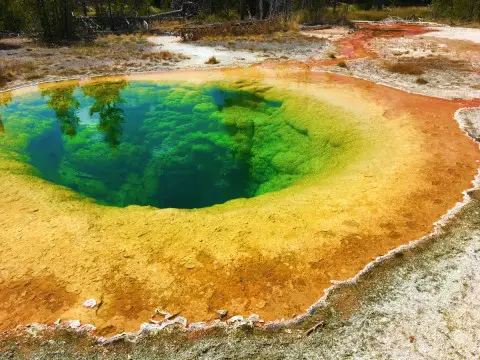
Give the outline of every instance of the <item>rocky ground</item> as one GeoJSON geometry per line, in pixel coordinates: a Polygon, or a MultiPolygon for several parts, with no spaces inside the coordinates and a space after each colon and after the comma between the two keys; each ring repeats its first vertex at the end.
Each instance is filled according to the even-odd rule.
{"type": "MultiPolygon", "coordinates": [[[[239,322],[230,328],[220,327],[188,333],[174,326],[156,334],[146,331],[136,336],[120,337],[118,341],[101,345],[94,339],[73,329],[42,330],[38,327],[20,328],[14,333],[5,334],[0,344],[0,359],[34,358],[41,359],[103,358],[108,359],[398,359],[476,359],[480,356],[479,305],[480,299],[480,191],[472,190],[468,194],[469,203],[437,228],[437,232],[413,246],[399,249],[359,277],[355,283],[346,283],[332,290],[322,306],[301,324],[264,330],[258,328],[252,323],[239,322]]],[[[170,37],[118,41],[120,47],[131,46],[134,50],[114,59],[112,54],[119,51],[106,44],[96,56],[91,56],[91,49],[81,50],[71,48],[51,49],[37,46],[23,40],[8,40],[11,48],[0,50],[1,63],[21,61],[33,67],[29,70],[7,81],[4,86],[11,88],[33,82],[122,71],[154,71],[188,67],[209,67],[205,62],[213,55],[221,62],[216,66],[245,66],[269,59],[269,63],[294,61],[309,63],[310,70],[339,72],[425,95],[446,98],[480,99],[480,55],[477,31],[446,30],[409,37],[374,38],[364,45],[378,55],[374,57],[344,57],[336,41],[352,35],[346,30],[334,29],[330,32],[317,32],[316,40],[309,41],[306,36],[293,48],[290,41],[269,41],[246,39],[223,40],[213,39],[202,41],[200,46],[180,43],[170,37]]],[[[457,120],[473,139],[480,139],[480,110],[471,108],[457,112],[457,120]]]]}
{"type": "Polygon", "coordinates": [[[132,35],[113,35],[100,37],[91,42],[74,44],[69,46],[59,46],[51,47],[23,38],[0,39],[0,89],[11,89],[39,82],[48,82],[66,79],[122,73],[167,71],[179,69],[250,66],[267,60],[277,60],[295,59],[301,61],[312,58],[324,59],[331,44],[319,39],[310,39],[300,34],[289,33],[262,39],[256,37],[231,40],[206,40],[193,43],[182,42],[180,37],[168,35],[162,36],[132,35]],[[212,57],[216,58],[216,62],[207,62],[212,57]]]}
{"type": "Polygon", "coordinates": [[[372,38],[365,46],[373,51],[378,56],[370,57],[365,56],[351,59],[345,58],[345,67],[329,66],[328,71],[341,73],[366,79],[378,83],[408,91],[434,97],[449,98],[475,99],[480,97],[480,46],[478,42],[478,29],[438,28],[433,27],[431,32],[416,36],[382,37],[372,38]],[[448,36],[456,38],[453,42],[448,36]]]}
{"type": "Polygon", "coordinates": [[[153,45],[148,42],[146,36],[128,35],[112,35],[98,38],[92,42],[75,44],[68,46],[47,46],[25,38],[12,38],[0,40],[0,88],[15,88],[38,82],[47,82],[73,78],[139,71],[160,71],[173,68],[176,63],[186,60],[185,55],[162,51],[152,51],[153,45]]]}

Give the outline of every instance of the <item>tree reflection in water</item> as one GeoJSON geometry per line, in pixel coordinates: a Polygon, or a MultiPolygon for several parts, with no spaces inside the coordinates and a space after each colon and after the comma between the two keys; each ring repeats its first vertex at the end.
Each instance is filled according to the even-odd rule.
{"type": "Polygon", "coordinates": [[[55,111],[57,120],[59,123],[61,132],[66,135],[72,137],[76,135],[80,119],[77,115],[77,110],[80,105],[79,101],[74,96],[75,89],[78,85],[78,81],[71,83],[67,86],[55,87],[40,85],[41,93],[42,97],[50,97],[46,103],[51,109],[55,111]]]}
{"type": "MultiPolygon", "coordinates": [[[[4,106],[8,106],[8,105],[12,99],[12,94],[9,92],[5,93],[1,93],[0,96],[0,107],[4,106]]],[[[0,134],[6,133],[5,132],[5,128],[3,122],[2,116],[0,114],[0,134]]]]}
{"type": "Polygon", "coordinates": [[[128,82],[124,80],[119,80],[121,81],[92,84],[83,86],[82,91],[85,96],[90,97],[94,99],[94,103],[90,108],[90,115],[98,113],[100,118],[98,128],[104,135],[104,139],[110,146],[115,147],[119,145],[121,141],[121,137],[123,133],[123,125],[125,121],[124,111],[118,105],[123,102],[120,93],[128,84],[128,82]]]}

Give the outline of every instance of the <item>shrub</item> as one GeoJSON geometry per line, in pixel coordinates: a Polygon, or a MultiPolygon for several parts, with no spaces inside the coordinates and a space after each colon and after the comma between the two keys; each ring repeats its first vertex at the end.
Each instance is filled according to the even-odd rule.
{"type": "Polygon", "coordinates": [[[471,65],[467,61],[455,60],[442,56],[428,56],[430,57],[408,58],[399,59],[394,62],[387,62],[383,65],[388,71],[401,74],[418,76],[423,75],[426,71],[431,70],[446,71],[450,70],[459,71],[471,71],[472,69],[471,65]]]}
{"type": "Polygon", "coordinates": [[[217,60],[215,56],[213,56],[209,58],[205,63],[206,64],[210,64],[215,65],[213,64],[218,64],[221,62],[217,60]]]}
{"type": "Polygon", "coordinates": [[[37,65],[32,62],[7,62],[0,65],[0,88],[6,86],[8,82],[14,81],[18,76],[23,74],[27,74],[26,76],[32,75],[37,68],[37,65]]]}
{"type": "Polygon", "coordinates": [[[385,66],[387,70],[391,72],[396,73],[407,75],[420,75],[424,74],[424,70],[418,65],[412,62],[398,62],[394,63],[387,63],[385,66]]]}
{"type": "Polygon", "coordinates": [[[416,79],[416,83],[420,85],[424,85],[428,83],[429,82],[425,79],[421,77],[420,77],[416,79]]]}

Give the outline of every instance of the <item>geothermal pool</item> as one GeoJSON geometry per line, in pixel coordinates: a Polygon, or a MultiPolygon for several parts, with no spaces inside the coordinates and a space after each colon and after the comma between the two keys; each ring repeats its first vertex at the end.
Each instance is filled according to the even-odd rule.
{"type": "Polygon", "coordinates": [[[114,82],[103,82],[81,86],[73,84],[42,88],[33,93],[12,98],[8,105],[0,108],[4,134],[0,140],[1,152],[9,151],[18,159],[32,165],[32,173],[53,183],[65,186],[102,204],[116,206],[149,205],[161,208],[199,208],[223,203],[234,198],[247,198],[282,189],[311,173],[326,171],[342,150],[342,142],[328,138],[329,122],[322,133],[309,135],[308,130],[291,114],[285,114],[281,99],[265,98],[259,90],[243,90],[211,84],[194,85],[122,80],[114,82]]]}
{"type": "MultiPolygon", "coordinates": [[[[265,320],[288,319],[303,313],[321,297],[332,281],[351,278],[376,257],[429,233],[438,219],[462,199],[477,172],[478,146],[459,129],[453,113],[465,104],[460,101],[450,101],[409,94],[361,80],[323,73],[254,69],[177,72],[82,80],[42,85],[0,94],[0,329],[10,329],[19,324],[75,319],[96,325],[99,336],[136,330],[158,309],[183,315],[190,321],[207,321],[217,316],[215,310],[226,309],[231,316],[257,314],[265,320]],[[95,298],[97,306],[89,309],[82,303],[95,298]]],[[[355,309],[355,298],[344,303],[346,309],[355,309]]]]}

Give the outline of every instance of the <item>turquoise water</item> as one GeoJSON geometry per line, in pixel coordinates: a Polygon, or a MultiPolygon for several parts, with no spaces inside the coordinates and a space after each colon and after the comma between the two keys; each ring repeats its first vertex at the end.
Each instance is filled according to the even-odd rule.
{"type": "Polygon", "coordinates": [[[0,149],[4,155],[31,164],[34,174],[50,182],[67,187],[102,204],[122,207],[129,205],[149,205],[161,208],[200,208],[223,203],[234,198],[248,198],[285,188],[310,172],[312,153],[308,131],[298,127],[285,117],[283,101],[268,99],[260,93],[215,85],[164,84],[152,82],[136,82],[116,81],[79,86],[71,83],[67,86],[42,88],[37,92],[18,96],[0,103],[0,149]]]}

